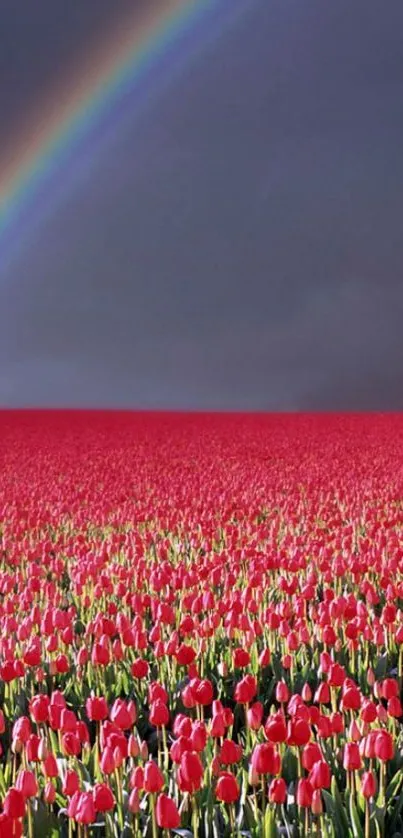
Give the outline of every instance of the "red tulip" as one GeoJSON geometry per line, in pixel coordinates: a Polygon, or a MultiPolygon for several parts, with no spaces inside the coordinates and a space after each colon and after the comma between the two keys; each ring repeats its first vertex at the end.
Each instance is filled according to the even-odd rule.
{"type": "Polygon", "coordinates": [[[16,781],[15,786],[17,790],[23,794],[24,798],[30,798],[36,796],[38,792],[38,786],[37,781],[35,775],[32,771],[26,770],[21,770],[18,775],[16,781]]]}
{"type": "Polygon", "coordinates": [[[394,753],[394,746],[393,739],[390,733],[386,730],[382,730],[377,733],[375,740],[375,754],[380,760],[385,762],[393,759],[394,753]]]}
{"type": "Polygon", "coordinates": [[[37,724],[44,723],[48,721],[48,710],[50,701],[47,695],[42,694],[34,696],[30,701],[29,704],[29,710],[30,714],[33,719],[37,724]]]}
{"type": "Polygon", "coordinates": [[[180,816],[174,800],[166,795],[164,794],[160,794],[157,799],[156,810],[156,817],[158,826],[163,829],[177,829],[180,825],[180,816]]]}
{"type": "Polygon", "coordinates": [[[263,706],[260,702],[256,702],[249,707],[248,706],[247,715],[247,723],[250,729],[257,731],[261,727],[263,716],[263,706]]]}
{"type": "Polygon", "coordinates": [[[74,816],[75,821],[80,824],[90,824],[94,822],[96,818],[96,812],[92,792],[81,792],[80,791],[74,816]]]}
{"type": "Polygon", "coordinates": [[[278,712],[270,716],[269,716],[264,726],[264,728],[267,738],[274,743],[281,743],[286,741],[287,735],[287,728],[284,716],[281,712],[278,712]]]}
{"type": "Polygon", "coordinates": [[[363,796],[368,799],[370,798],[374,798],[376,793],[376,780],[374,774],[370,771],[363,773],[361,780],[361,791],[363,796]]]}
{"type": "Polygon", "coordinates": [[[164,779],[162,774],[157,764],[153,760],[149,760],[146,764],[144,768],[144,787],[145,791],[152,793],[156,793],[161,791],[164,786],[164,779]]]}
{"type": "Polygon", "coordinates": [[[280,805],[285,803],[286,798],[287,794],[287,787],[284,778],[274,778],[271,782],[269,786],[268,793],[269,800],[271,803],[280,805]]]}
{"type": "Polygon", "coordinates": [[[65,774],[62,785],[62,793],[65,795],[70,797],[78,791],[80,790],[80,780],[78,775],[76,771],[72,769],[68,769],[65,774]]]}
{"type": "Polygon", "coordinates": [[[251,675],[247,675],[236,685],[234,695],[235,701],[240,703],[249,704],[255,698],[257,691],[257,685],[256,678],[251,675]]]}
{"type": "Polygon", "coordinates": [[[349,771],[353,771],[357,770],[361,768],[361,758],[359,750],[357,743],[353,742],[348,742],[345,746],[344,750],[343,763],[345,770],[349,771]]]}
{"type": "Polygon", "coordinates": [[[114,796],[110,787],[105,783],[97,783],[93,789],[93,799],[96,812],[104,812],[112,810],[114,808],[115,802],[114,796]]]}
{"type": "Polygon", "coordinates": [[[242,758],[242,747],[234,742],[235,741],[227,739],[223,741],[220,750],[219,757],[221,764],[226,765],[230,765],[239,762],[242,758]]]}
{"type": "Polygon", "coordinates": [[[26,809],[25,798],[21,791],[14,787],[10,787],[6,793],[3,803],[3,810],[6,816],[14,820],[25,816],[26,809]]]}
{"type": "Polygon", "coordinates": [[[303,778],[298,781],[297,792],[296,797],[297,805],[304,808],[308,808],[311,807],[313,795],[313,789],[311,784],[309,780],[303,778]]]}
{"type": "Polygon", "coordinates": [[[185,751],[181,758],[177,776],[178,778],[178,785],[181,791],[185,791],[192,794],[200,789],[202,784],[204,771],[202,763],[197,752],[185,751]]]}
{"type": "Polygon", "coordinates": [[[150,708],[149,719],[150,723],[158,727],[164,727],[168,724],[170,716],[169,715],[169,711],[165,703],[158,699],[152,703],[150,708]]]}
{"type": "Polygon", "coordinates": [[[325,760],[322,759],[316,762],[315,762],[310,771],[309,780],[311,784],[313,789],[329,788],[331,783],[331,773],[329,765],[327,764],[325,760]]]}
{"type": "Polygon", "coordinates": [[[91,696],[86,701],[86,711],[88,718],[92,721],[102,721],[107,718],[108,714],[108,706],[105,698],[103,697],[91,696]]]}
{"type": "Polygon", "coordinates": [[[280,703],[287,703],[289,699],[289,690],[287,684],[283,681],[277,682],[275,694],[276,701],[280,703]]]}
{"type": "Polygon", "coordinates": [[[278,774],[281,764],[281,760],[279,755],[272,744],[268,742],[260,744],[256,745],[253,751],[251,759],[251,765],[254,771],[257,775],[268,774],[278,774]]]}
{"type": "Polygon", "coordinates": [[[217,799],[225,803],[233,803],[237,801],[239,797],[240,791],[236,778],[231,772],[222,772],[218,778],[215,793],[217,799]]]}

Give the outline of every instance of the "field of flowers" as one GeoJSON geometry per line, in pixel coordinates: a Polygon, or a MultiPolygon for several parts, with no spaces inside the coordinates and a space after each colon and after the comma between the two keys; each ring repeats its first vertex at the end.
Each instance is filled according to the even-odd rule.
{"type": "Polygon", "coordinates": [[[0,837],[151,836],[278,838],[373,838],[403,836],[403,416],[251,416],[5,412],[0,415],[0,837]]]}

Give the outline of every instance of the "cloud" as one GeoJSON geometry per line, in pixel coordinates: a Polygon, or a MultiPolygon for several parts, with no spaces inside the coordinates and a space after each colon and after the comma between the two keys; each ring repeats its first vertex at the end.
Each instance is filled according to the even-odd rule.
{"type": "Polygon", "coordinates": [[[0,311],[0,403],[234,409],[395,409],[403,407],[401,366],[402,250],[403,173],[401,159],[403,72],[398,34],[403,7],[392,2],[387,16],[378,2],[325,4],[315,0],[268,4],[259,0],[249,15],[231,28],[139,116],[135,96],[128,99],[126,117],[84,183],[69,193],[42,231],[0,279],[0,288],[6,288],[0,311]]]}

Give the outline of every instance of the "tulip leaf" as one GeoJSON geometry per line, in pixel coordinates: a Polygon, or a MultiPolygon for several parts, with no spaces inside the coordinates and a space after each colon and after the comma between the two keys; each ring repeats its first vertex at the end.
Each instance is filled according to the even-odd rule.
{"type": "Polygon", "coordinates": [[[42,801],[36,799],[35,804],[32,808],[34,829],[34,835],[40,838],[52,838],[56,835],[60,836],[60,831],[56,817],[51,813],[49,811],[42,801]]]}
{"type": "Polygon", "coordinates": [[[336,838],[346,838],[350,830],[346,813],[340,799],[335,800],[334,796],[324,789],[322,791],[323,798],[325,805],[326,811],[334,823],[336,838]]]}
{"type": "Polygon", "coordinates": [[[387,671],[387,667],[388,657],[386,653],[380,656],[377,662],[375,669],[375,676],[377,681],[378,681],[386,677],[387,671]]]}
{"type": "Polygon", "coordinates": [[[392,800],[396,797],[400,790],[401,786],[403,782],[403,769],[401,769],[395,773],[388,785],[386,791],[386,798],[388,802],[392,800]]]}
{"type": "Polygon", "coordinates": [[[12,765],[11,760],[8,759],[6,763],[5,769],[4,772],[4,781],[7,788],[10,784],[12,772],[12,765]]]}
{"type": "Polygon", "coordinates": [[[271,807],[267,807],[266,810],[264,820],[264,834],[265,838],[278,838],[278,834],[275,817],[275,812],[271,807]]]}
{"type": "Polygon", "coordinates": [[[292,780],[293,781],[296,780],[298,773],[298,761],[296,756],[290,748],[288,748],[284,755],[282,767],[282,774],[288,786],[292,780]]]}
{"type": "Polygon", "coordinates": [[[391,820],[389,826],[388,824],[389,830],[389,834],[392,834],[395,829],[396,829],[398,821],[403,805],[403,791],[402,789],[395,805],[391,811],[391,820]]]}
{"type": "Polygon", "coordinates": [[[348,806],[350,815],[350,819],[354,838],[364,838],[364,835],[361,823],[357,809],[355,801],[354,796],[351,792],[347,791],[346,794],[346,800],[348,800],[348,806]]]}
{"type": "Polygon", "coordinates": [[[336,804],[336,810],[337,812],[345,832],[345,834],[348,834],[349,828],[347,813],[342,801],[335,777],[333,777],[331,784],[331,791],[336,804]]]}
{"type": "Polygon", "coordinates": [[[371,819],[371,825],[374,824],[375,830],[375,838],[382,838],[383,832],[382,828],[376,815],[371,819]]]}
{"type": "Polygon", "coordinates": [[[0,793],[2,798],[4,798],[6,794],[6,790],[7,788],[4,777],[2,766],[0,766],[0,793]]]}

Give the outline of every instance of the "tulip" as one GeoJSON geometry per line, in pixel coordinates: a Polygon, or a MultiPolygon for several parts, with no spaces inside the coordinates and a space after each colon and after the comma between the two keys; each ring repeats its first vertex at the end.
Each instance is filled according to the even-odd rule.
{"type": "Polygon", "coordinates": [[[385,730],[380,730],[375,739],[375,755],[380,761],[385,762],[389,761],[393,759],[394,753],[394,746],[393,739],[390,733],[385,730]]]}
{"type": "Polygon", "coordinates": [[[169,720],[169,711],[165,703],[158,699],[152,703],[150,708],[149,719],[150,723],[158,727],[164,727],[168,724],[169,720]]]}
{"type": "Polygon", "coordinates": [[[310,808],[312,803],[313,793],[313,788],[309,780],[303,778],[298,781],[297,792],[296,799],[297,805],[303,808],[310,808]]]}
{"type": "Polygon", "coordinates": [[[265,724],[264,729],[268,740],[274,743],[281,743],[286,741],[287,735],[287,728],[284,716],[280,711],[270,716],[269,716],[265,724]]]}
{"type": "Polygon", "coordinates": [[[199,790],[202,784],[204,771],[202,763],[197,752],[185,751],[181,758],[177,776],[178,781],[178,785],[181,791],[185,791],[192,794],[199,790]]]}
{"type": "Polygon", "coordinates": [[[257,691],[257,683],[255,677],[251,675],[247,675],[236,685],[234,695],[235,700],[239,703],[248,704],[255,698],[257,691]]]}
{"type": "Polygon", "coordinates": [[[48,805],[52,805],[55,801],[56,797],[56,790],[53,784],[49,780],[45,786],[43,794],[44,800],[48,805]]]}
{"type": "Polygon", "coordinates": [[[239,797],[240,791],[236,778],[231,772],[222,772],[218,778],[215,791],[215,795],[218,800],[227,803],[233,803],[237,801],[239,797]]]}
{"type": "Polygon", "coordinates": [[[161,791],[164,786],[164,778],[157,764],[153,760],[149,760],[144,767],[144,790],[150,793],[157,793],[161,791]]]}
{"type": "Polygon", "coordinates": [[[361,759],[359,750],[358,745],[354,742],[348,742],[345,746],[344,751],[344,755],[343,762],[344,768],[348,771],[355,771],[361,767],[361,759]]]}
{"type": "Polygon", "coordinates": [[[24,798],[28,798],[35,797],[38,793],[38,786],[37,781],[35,775],[32,771],[26,770],[21,770],[17,777],[15,785],[16,789],[23,794],[24,798]]]}
{"type": "Polygon", "coordinates": [[[277,702],[282,703],[287,703],[289,699],[289,690],[287,685],[284,681],[280,681],[276,686],[275,696],[277,702]]]}
{"type": "Polygon", "coordinates": [[[103,774],[111,774],[114,772],[116,765],[114,754],[114,752],[111,746],[106,746],[101,755],[100,762],[100,768],[103,774]]]}
{"type": "Polygon", "coordinates": [[[285,781],[283,778],[274,778],[269,785],[268,794],[269,801],[274,804],[280,805],[284,804],[286,799],[287,793],[287,789],[285,781]]]}
{"type": "Polygon", "coordinates": [[[250,706],[247,711],[247,724],[250,729],[257,731],[261,727],[263,715],[263,706],[260,702],[256,702],[250,706]]]}
{"type": "Polygon", "coordinates": [[[14,787],[10,787],[6,793],[3,803],[3,810],[6,816],[14,820],[15,819],[24,818],[26,811],[25,797],[21,791],[14,787]]]}
{"type": "Polygon", "coordinates": [[[329,765],[322,759],[316,762],[315,762],[311,769],[309,776],[309,780],[313,789],[329,788],[331,783],[331,773],[329,765]]]}
{"type": "Polygon", "coordinates": [[[314,815],[318,816],[322,814],[323,810],[322,798],[320,789],[316,788],[313,792],[312,799],[311,810],[314,815]]]}
{"type": "Polygon", "coordinates": [[[255,746],[251,759],[251,765],[254,771],[257,775],[268,774],[278,774],[281,762],[279,755],[272,744],[268,742],[255,746]]]}
{"type": "Polygon", "coordinates": [[[103,697],[91,696],[86,701],[86,711],[88,718],[92,721],[102,721],[107,718],[108,714],[108,706],[105,698],[103,697]]]}
{"type": "Polygon", "coordinates": [[[160,794],[157,799],[156,810],[156,818],[158,826],[163,829],[177,829],[180,825],[180,816],[174,800],[164,794],[160,794]]]}
{"type": "Polygon", "coordinates": [[[361,778],[361,791],[363,796],[367,799],[374,798],[376,791],[376,780],[374,775],[372,771],[364,772],[361,778]]]}
{"type": "Polygon", "coordinates": [[[115,801],[113,793],[109,786],[105,783],[97,783],[93,789],[93,800],[96,812],[104,812],[109,811],[113,809],[115,805],[115,801]]]}
{"type": "Polygon", "coordinates": [[[96,817],[96,812],[92,792],[80,792],[79,795],[75,811],[74,818],[77,823],[87,825],[93,823],[96,817]]]}
{"type": "Polygon", "coordinates": [[[234,763],[238,763],[242,758],[242,747],[238,745],[232,740],[228,739],[224,740],[220,749],[219,757],[222,764],[225,765],[230,765],[234,763]]]}
{"type": "Polygon", "coordinates": [[[76,771],[72,769],[68,769],[65,774],[63,779],[62,788],[62,793],[67,796],[72,797],[80,788],[80,782],[79,777],[76,771]]]}

